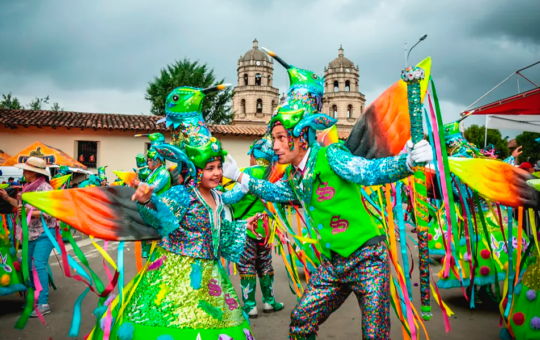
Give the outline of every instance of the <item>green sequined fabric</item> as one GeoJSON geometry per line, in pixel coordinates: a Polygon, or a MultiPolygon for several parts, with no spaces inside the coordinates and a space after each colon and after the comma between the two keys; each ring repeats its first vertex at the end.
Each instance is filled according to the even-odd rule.
{"type": "Polygon", "coordinates": [[[219,264],[217,260],[198,259],[175,254],[158,247],[153,256],[154,263],[162,260],[163,264],[154,270],[150,270],[145,273],[124,313],[124,321],[129,321],[135,324],[154,327],[201,329],[224,329],[238,326],[245,322],[235,291],[226,274],[219,264]]]}

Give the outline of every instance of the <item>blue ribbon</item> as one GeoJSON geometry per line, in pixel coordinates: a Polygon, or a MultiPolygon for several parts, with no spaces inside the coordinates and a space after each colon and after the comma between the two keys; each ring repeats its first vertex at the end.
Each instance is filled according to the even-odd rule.
{"type": "Polygon", "coordinates": [[[122,241],[121,243],[120,241],[118,248],[117,263],[119,274],[119,280],[118,284],[119,294],[119,306],[122,306],[123,300],[124,275],[124,241],[122,241]]]}
{"type": "MultiPolygon", "coordinates": [[[[93,283],[90,277],[78,263],[72,259],[72,257],[68,254],[66,254],[67,256],[68,261],[69,265],[73,268],[83,277],[89,281],[90,285],[93,283]]],[[[48,227],[45,222],[43,215],[44,214],[41,214],[41,218],[43,226],[44,231],[47,236],[50,240],[57,252],[61,253],[61,249],[55,238],[52,235],[48,227]]]]}
{"type": "Polygon", "coordinates": [[[90,289],[88,286],[83,292],[77,299],[74,306],[73,316],[71,326],[69,333],[69,337],[78,337],[79,335],[80,326],[81,322],[81,305],[83,300],[86,296],[90,289]]]}

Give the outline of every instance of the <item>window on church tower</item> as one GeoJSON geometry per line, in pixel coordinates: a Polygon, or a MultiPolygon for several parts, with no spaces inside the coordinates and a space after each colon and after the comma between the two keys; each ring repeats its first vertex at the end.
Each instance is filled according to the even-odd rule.
{"type": "Polygon", "coordinates": [[[272,104],[271,108],[273,114],[276,109],[277,105],[276,106],[276,101],[274,100],[272,100],[272,103],[271,106],[272,104]]]}
{"type": "Polygon", "coordinates": [[[242,99],[241,102],[241,113],[244,114],[246,113],[246,103],[245,99],[242,99]]]}
{"type": "Polygon", "coordinates": [[[338,81],[334,81],[334,92],[339,92],[339,83],[338,81]]]}
{"type": "Polygon", "coordinates": [[[348,105],[347,108],[347,118],[352,118],[352,105],[348,105]]]}
{"type": "Polygon", "coordinates": [[[334,105],[332,107],[332,114],[333,118],[337,119],[338,117],[338,112],[337,107],[338,106],[334,105]]]}
{"type": "Polygon", "coordinates": [[[262,99],[257,99],[256,106],[256,112],[258,113],[262,113],[263,107],[262,99]]]}
{"type": "Polygon", "coordinates": [[[346,92],[350,92],[350,82],[348,79],[345,83],[345,90],[346,92]]]}
{"type": "Polygon", "coordinates": [[[258,74],[258,72],[255,76],[255,85],[260,86],[262,85],[262,78],[261,74],[258,74]]]}
{"type": "Polygon", "coordinates": [[[248,75],[246,74],[244,74],[244,85],[247,86],[248,84],[248,75]]]}
{"type": "Polygon", "coordinates": [[[268,84],[267,82],[268,86],[272,86],[272,81],[271,83],[272,78],[269,74],[268,79],[268,84]]]}

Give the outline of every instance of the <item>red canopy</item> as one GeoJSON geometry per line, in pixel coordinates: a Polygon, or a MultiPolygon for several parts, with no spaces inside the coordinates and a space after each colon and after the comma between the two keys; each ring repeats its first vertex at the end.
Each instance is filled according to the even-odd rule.
{"type": "Polygon", "coordinates": [[[472,115],[540,115],[540,87],[532,90],[487,104],[477,108],[469,110],[463,112],[463,115],[471,114],[472,115]]]}

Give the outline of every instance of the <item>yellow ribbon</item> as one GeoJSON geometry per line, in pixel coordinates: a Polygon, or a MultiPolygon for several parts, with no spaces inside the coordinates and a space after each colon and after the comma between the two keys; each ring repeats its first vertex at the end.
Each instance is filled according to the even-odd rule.
{"type": "Polygon", "coordinates": [[[107,262],[116,270],[117,270],[117,267],[115,263],[105,250],[94,241],[94,237],[93,236],[89,236],[91,241],[94,246],[107,262]]]}

